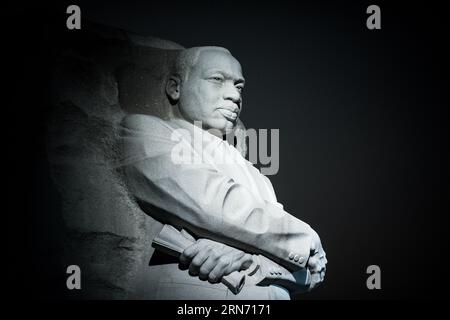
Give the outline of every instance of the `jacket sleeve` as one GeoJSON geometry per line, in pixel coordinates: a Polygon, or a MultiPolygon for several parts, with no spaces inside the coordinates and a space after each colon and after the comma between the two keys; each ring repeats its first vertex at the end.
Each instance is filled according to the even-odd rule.
{"type": "MultiPolygon", "coordinates": [[[[162,222],[189,229],[200,237],[205,237],[228,244],[249,252],[262,254],[292,270],[304,267],[309,256],[311,233],[310,226],[271,203],[258,201],[246,187],[237,183],[205,163],[177,164],[170,158],[175,142],[170,139],[170,132],[164,132],[164,127],[148,134],[127,128],[122,133],[122,144],[126,160],[123,164],[123,172],[129,190],[145,212],[162,222]],[[152,206],[163,210],[151,210],[152,206]]],[[[160,126],[160,124],[154,124],[153,128],[160,126]]]]}
{"type": "Polygon", "coordinates": [[[278,285],[288,290],[292,294],[304,293],[310,291],[313,287],[311,286],[312,278],[311,274],[308,268],[305,268],[292,272],[262,255],[253,255],[253,261],[259,267],[253,275],[249,275],[247,282],[255,283],[261,286],[278,285]]]}

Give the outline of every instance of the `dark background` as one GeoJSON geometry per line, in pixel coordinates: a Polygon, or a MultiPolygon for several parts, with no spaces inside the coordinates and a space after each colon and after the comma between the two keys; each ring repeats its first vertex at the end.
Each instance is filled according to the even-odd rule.
{"type": "MultiPolygon", "coordinates": [[[[448,172],[448,51],[445,47],[448,35],[444,9],[438,4],[415,5],[408,2],[393,4],[363,2],[358,4],[318,2],[245,2],[241,1],[166,3],[159,1],[75,1],[81,8],[82,18],[125,29],[136,33],[174,41],[184,46],[216,45],[228,48],[242,64],[246,81],[242,119],[248,128],[280,128],[280,169],[277,175],[270,177],[279,199],[287,211],[309,223],[320,234],[329,262],[326,280],[322,286],[301,299],[360,299],[440,298],[448,282],[445,244],[448,172]],[[366,9],[372,3],[381,7],[382,30],[366,29],[366,9]],[[381,290],[368,290],[366,268],[373,263],[381,267],[381,290]]],[[[65,272],[57,263],[62,244],[58,242],[61,224],[55,192],[48,175],[43,137],[50,88],[48,84],[52,62],[52,28],[65,28],[67,2],[25,3],[7,6],[2,15],[6,56],[3,60],[8,101],[3,107],[4,152],[6,179],[5,210],[7,218],[8,277],[10,297],[51,298],[64,298],[65,272]]]]}

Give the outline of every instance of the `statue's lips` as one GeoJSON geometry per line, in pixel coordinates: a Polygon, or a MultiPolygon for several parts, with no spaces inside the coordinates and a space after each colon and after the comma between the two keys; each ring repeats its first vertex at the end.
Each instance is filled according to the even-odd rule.
{"type": "Polygon", "coordinates": [[[219,112],[227,119],[231,121],[236,121],[236,120],[238,117],[238,111],[233,111],[229,109],[223,108],[219,108],[219,112]]]}

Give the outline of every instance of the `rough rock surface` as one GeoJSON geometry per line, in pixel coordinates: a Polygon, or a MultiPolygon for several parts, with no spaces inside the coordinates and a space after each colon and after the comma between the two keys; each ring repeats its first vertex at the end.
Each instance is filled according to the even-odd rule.
{"type": "Polygon", "coordinates": [[[52,179],[60,195],[61,211],[65,227],[64,252],[61,263],[67,265],[75,264],[80,266],[82,274],[82,290],[70,293],[77,298],[123,299],[132,295],[134,285],[133,281],[140,268],[144,267],[152,253],[151,236],[159,226],[151,217],[143,213],[128,194],[115,165],[118,149],[116,144],[117,126],[127,112],[154,114],[164,117],[163,78],[172,58],[181,46],[164,40],[140,37],[120,31],[97,26],[90,26],[72,38],[63,42],[58,53],[53,74],[53,111],[48,122],[48,156],[52,179]]]}

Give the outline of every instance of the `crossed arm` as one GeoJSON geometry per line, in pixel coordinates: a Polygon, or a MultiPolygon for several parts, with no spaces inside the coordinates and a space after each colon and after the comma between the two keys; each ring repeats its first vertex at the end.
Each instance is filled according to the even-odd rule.
{"type": "MultiPolygon", "coordinates": [[[[199,239],[193,244],[185,249],[179,258],[182,265],[189,266],[189,273],[194,276],[199,276],[200,279],[209,281],[212,283],[219,282],[221,278],[235,271],[245,270],[254,263],[255,256],[247,253],[243,251],[218,242],[207,239],[199,239]]],[[[264,257],[260,256],[257,260],[263,273],[267,273],[271,270],[275,270],[284,269],[284,279],[287,279],[288,284],[287,289],[292,293],[309,291],[315,288],[324,280],[327,261],[325,253],[321,246],[317,251],[312,252],[306,267],[310,271],[311,277],[306,288],[305,283],[304,274],[296,276],[299,271],[292,273],[264,257]]]]}
{"type": "Polygon", "coordinates": [[[232,180],[201,160],[188,165],[176,164],[171,160],[171,151],[176,143],[170,139],[171,131],[158,120],[148,117],[130,117],[124,124],[122,135],[125,158],[124,175],[131,192],[141,205],[142,209],[159,221],[190,230],[199,237],[210,239],[210,241],[199,240],[181,258],[193,262],[191,271],[203,277],[211,277],[213,281],[234,268],[245,268],[249,257],[237,251],[249,254],[260,254],[285,267],[292,272],[308,267],[317,274],[324,272],[320,262],[326,261],[322,258],[320,240],[314,230],[307,224],[286,212],[275,204],[256,199],[250,190],[232,180]],[[228,260],[227,267],[220,267],[217,259],[228,260]],[[146,210],[147,203],[162,210],[158,211],[146,210]]]}

